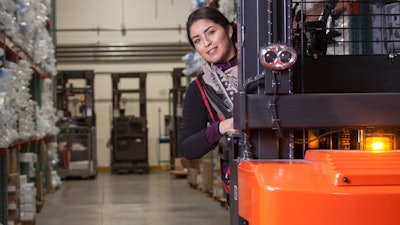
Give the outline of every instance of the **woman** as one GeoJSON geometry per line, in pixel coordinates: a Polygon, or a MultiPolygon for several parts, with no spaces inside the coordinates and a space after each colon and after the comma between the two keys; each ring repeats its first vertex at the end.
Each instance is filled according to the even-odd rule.
{"type": "MultiPolygon", "coordinates": [[[[203,7],[192,12],[187,21],[187,34],[189,42],[202,57],[204,61],[201,68],[202,72],[194,81],[189,84],[185,94],[183,105],[183,113],[178,136],[178,145],[184,157],[188,159],[198,159],[213,149],[220,143],[225,143],[224,138],[225,134],[236,132],[234,128],[232,115],[233,111],[233,95],[238,89],[237,50],[235,46],[236,40],[236,27],[228,21],[226,17],[215,8],[209,7],[203,7]]],[[[223,183],[228,194],[229,192],[229,165],[227,161],[221,161],[223,183]]]]}

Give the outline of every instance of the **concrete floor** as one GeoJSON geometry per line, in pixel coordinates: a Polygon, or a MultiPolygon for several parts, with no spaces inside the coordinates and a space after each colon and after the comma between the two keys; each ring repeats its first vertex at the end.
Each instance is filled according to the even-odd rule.
{"type": "Polygon", "coordinates": [[[229,225],[229,211],[213,198],[190,187],[186,179],[182,178],[178,179],[170,175],[168,171],[156,171],[145,175],[137,174],[121,174],[99,173],[95,179],[91,180],[80,179],[76,180],[64,180],[61,188],[55,192],[46,194],[44,204],[36,219],[36,225],[159,225],[229,225]]]}

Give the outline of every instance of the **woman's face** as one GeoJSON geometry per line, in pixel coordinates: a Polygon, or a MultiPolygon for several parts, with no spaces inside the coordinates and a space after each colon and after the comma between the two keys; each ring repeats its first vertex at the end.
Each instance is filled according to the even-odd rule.
{"type": "Polygon", "coordinates": [[[191,25],[190,30],[190,37],[193,42],[194,46],[196,50],[207,62],[216,63],[220,63],[225,62],[229,60],[235,55],[235,51],[234,46],[231,39],[233,33],[232,26],[229,29],[227,34],[225,30],[220,24],[215,23],[211,20],[205,19],[199,19],[191,25]]]}

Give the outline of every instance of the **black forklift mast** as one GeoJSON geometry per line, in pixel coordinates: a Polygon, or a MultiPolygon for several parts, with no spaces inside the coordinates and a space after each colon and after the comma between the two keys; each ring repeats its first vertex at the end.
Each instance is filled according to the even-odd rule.
{"type": "Polygon", "coordinates": [[[76,123],[81,123],[85,124],[89,126],[96,126],[96,119],[94,101],[94,72],[90,70],[78,71],[80,70],[74,70],[72,71],[59,71],[57,77],[57,108],[62,117],[69,117],[73,116],[76,117],[76,123]],[[84,97],[78,113],[72,114],[70,107],[71,101],[70,97],[77,96],[79,95],[84,97]],[[73,80],[82,81],[85,83],[85,86],[74,86],[73,80]]]}
{"type": "Polygon", "coordinates": [[[111,165],[112,173],[123,173],[127,172],[140,173],[149,173],[148,154],[148,137],[147,118],[146,95],[146,82],[147,74],[142,72],[127,72],[125,73],[115,73],[111,74],[112,84],[112,104],[113,108],[112,115],[111,146],[111,165]],[[132,99],[128,100],[133,95],[138,97],[137,105],[139,110],[139,115],[129,114],[122,105],[123,99],[131,105],[132,99]],[[119,86],[124,81],[138,81],[138,88],[124,88],[119,86]]]}
{"type": "Polygon", "coordinates": [[[95,178],[97,175],[97,140],[96,117],[94,93],[94,82],[95,78],[94,71],[90,70],[67,70],[63,71],[58,71],[57,80],[57,108],[60,118],[58,125],[60,132],[57,139],[60,146],[63,146],[60,152],[60,160],[58,168],[58,173],[62,178],[71,177],[76,177],[95,178]],[[79,110],[76,109],[79,103],[79,110]]]}
{"type": "MultiPolygon", "coordinates": [[[[306,1],[267,1],[257,0],[253,1],[239,0],[237,9],[238,29],[239,91],[234,98],[234,115],[235,127],[242,132],[228,136],[231,143],[231,151],[221,156],[230,159],[230,225],[248,224],[238,214],[238,165],[242,159],[302,159],[307,148],[307,129],[319,129],[329,132],[333,130],[339,132],[350,128],[356,131],[371,127],[394,128],[400,127],[400,101],[400,77],[396,75],[400,69],[397,53],[393,51],[384,53],[368,54],[365,47],[358,51],[357,46],[367,45],[362,32],[372,32],[372,28],[356,27],[358,20],[372,15],[367,13],[364,17],[349,15],[350,27],[339,30],[342,34],[348,32],[350,37],[343,43],[351,47],[351,52],[327,54],[327,45],[334,44],[333,39],[339,34],[331,29],[329,20],[338,15],[329,15],[338,4],[346,4],[350,1],[312,1],[324,6],[318,14],[307,15],[306,1]],[[268,59],[267,55],[260,55],[264,48],[276,44],[282,44],[296,50],[298,62],[286,69],[278,70],[267,68],[262,62],[268,59]],[[318,18],[312,21],[307,16],[318,18]]],[[[359,7],[362,8],[365,3],[367,8],[376,1],[366,1],[359,7]]],[[[393,46],[397,46],[399,40],[395,40],[393,46]]]]}
{"type": "Polygon", "coordinates": [[[172,79],[172,87],[169,91],[169,109],[170,121],[172,124],[169,131],[170,145],[170,167],[173,169],[175,165],[175,159],[183,156],[182,155],[178,148],[177,139],[178,141],[178,132],[180,124],[182,111],[184,94],[186,90],[186,86],[191,81],[187,78],[185,79],[186,83],[181,80],[187,76],[183,72],[184,68],[174,68],[172,74],[171,73],[172,79]]]}

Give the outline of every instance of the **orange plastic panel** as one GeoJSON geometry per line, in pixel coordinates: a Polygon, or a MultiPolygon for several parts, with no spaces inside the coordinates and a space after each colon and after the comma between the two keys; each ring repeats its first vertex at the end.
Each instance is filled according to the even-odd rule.
{"type": "Polygon", "coordinates": [[[240,162],[238,169],[238,193],[239,215],[248,221],[250,225],[382,225],[389,225],[400,224],[400,151],[382,152],[378,153],[359,151],[336,151],[308,150],[304,160],[253,160],[240,162]]]}

